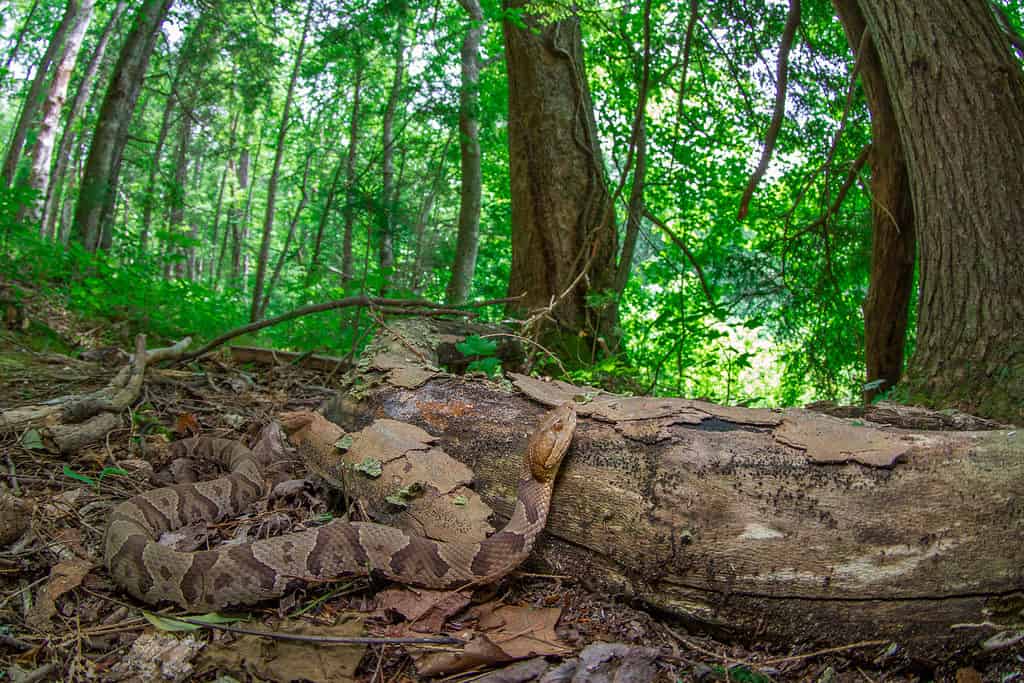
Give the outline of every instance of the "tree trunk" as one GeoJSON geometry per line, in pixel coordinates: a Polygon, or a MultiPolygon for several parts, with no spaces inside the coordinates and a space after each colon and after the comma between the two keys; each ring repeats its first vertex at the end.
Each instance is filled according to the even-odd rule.
{"type": "Polygon", "coordinates": [[[263,297],[264,283],[269,255],[270,243],[272,239],[275,213],[277,188],[289,122],[290,111],[305,49],[312,13],[313,3],[308,4],[299,44],[281,117],[281,122],[278,133],[274,162],[268,183],[266,208],[252,301],[250,318],[253,323],[260,319],[263,297]]]}
{"type": "MultiPolygon", "coordinates": [[[[645,210],[644,196],[647,166],[647,143],[646,114],[650,80],[650,70],[652,57],[651,44],[651,0],[645,0],[643,7],[643,49],[641,57],[641,74],[631,135],[630,157],[635,157],[635,166],[632,170],[632,179],[626,221],[626,228],[621,252],[616,270],[614,287],[617,297],[621,297],[629,281],[636,245],[638,239],[645,210]]],[[[633,160],[628,158],[619,187],[623,186],[633,160]]],[[[614,198],[610,209],[614,211],[614,198]]]]}
{"type": "Polygon", "coordinates": [[[310,265],[311,272],[317,269],[320,258],[324,233],[333,210],[341,175],[345,167],[345,162],[343,158],[339,158],[329,184],[326,198],[317,225],[310,265]]]}
{"type": "Polygon", "coordinates": [[[127,0],[118,0],[94,49],[82,78],[78,85],[71,107],[66,115],[51,180],[48,184],[41,223],[46,237],[54,238],[58,205],[75,138],[75,123],[87,104],[92,89],[92,85],[104,56],[112,34],[127,5],[127,0]]]}
{"type": "Polygon", "coordinates": [[[31,221],[40,223],[40,234],[46,232],[42,221],[45,202],[51,178],[51,164],[57,132],[71,76],[75,66],[82,43],[92,17],[94,0],[83,0],[67,34],[62,54],[57,64],[44,105],[36,141],[33,150],[28,183],[29,187],[40,193],[29,208],[23,209],[23,218],[27,215],[31,221]]]}
{"type": "Polygon", "coordinates": [[[0,180],[5,188],[13,183],[29,130],[43,101],[43,95],[50,66],[61,52],[67,35],[79,13],[79,0],[68,0],[62,19],[54,33],[46,50],[36,67],[35,72],[12,135],[0,174],[0,180]]]}
{"type": "MultiPolygon", "coordinates": [[[[395,341],[392,348],[376,343],[367,354],[368,367],[393,367],[395,385],[384,381],[358,399],[342,394],[329,405],[326,415],[350,431],[382,416],[418,425],[438,438],[437,447],[473,468],[475,489],[501,517],[509,515],[521,466],[520,445],[544,408],[535,401],[551,406],[584,394],[579,427],[557,483],[546,533],[534,556],[542,572],[573,576],[608,594],[639,598],[684,620],[686,624],[733,637],[828,647],[872,640],[876,653],[895,641],[903,655],[927,661],[946,660],[959,650],[994,634],[991,629],[951,628],[954,624],[994,623],[997,630],[1019,622],[1020,591],[1024,590],[1024,544],[1019,543],[1024,514],[1018,495],[1024,488],[1024,441],[1012,432],[927,432],[898,429],[797,410],[774,411],[720,406],[682,399],[611,396],[589,388],[513,375],[513,383],[524,393],[511,393],[491,383],[433,376],[421,366],[395,367],[408,352],[395,341]],[[420,387],[406,389],[418,370],[420,387]]],[[[424,337],[402,327],[403,339],[424,337]]]]}
{"type": "MultiPolygon", "coordinates": [[[[509,140],[512,228],[512,256],[509,296],[525,296],[510,308],[520,314],[554,305],[552,315],[558,328],[544,331],[553,346],[564,350],[567,358],[586,361],[598,354],[598,345],[614,346],[605,336],[615,336],[614,307],[591,296],[608,294],[613,287],[617,237],[605,179],[589,90],[585,76],[579,20],[574,17],[543,26],[537,17],[523,14],[526,28],[519,28],[507,20],[504,25],[509,91],[509,140]]],[[[513,0],[509,8],[529,7],[523,0],[513,0]]]]}
{"type": "Polygon", "coordinates": [[[148,243],[151,230],[153,209],[162,202],[162,195],[158,197],[157,186],[163,149],[172,123],[172,117],[177,99],[175,93],[175,81],[166,100],[161,119],[161,124],[155,146],[149,170],[144,200],[142,224],[140,234],[140,249],[145,253],[148,249],[148,243]]]}
{"type": "Polygon", "coordinates": [[[870,38],[862,42],[866,27],[856,0],[832,0],[845,30],[849,44],[856,55],[872,121],[871,175],[872,217],[872,262],[868,294],[864,302],[866,379],[871,388],[864,393],[868,402],[877,394],[896,385],[902,374],[909,309],[913,286],[915,251],[915,228],[909,176],[890,95],[875,46],[870,38]]]}
{"type": "Polygon", "coordinates": [[[431,163],[431,168],[436,169],[433,179],[421,200],[414,228],[415,247],[414,252],[414,261],[411,267],[407,269],[409,277],[408,286],[409,290],[418,296],[422,294],[427,279],[426,275],[432,269],[434,264],[431,254],[435,246],[429,234],[430,219],[436,199],[446,181],[448,149],[454,137],[454,131],[449,136],[437,155],[436,160],[431,163]]]}
{"type": "Polygon", "coordinates": [[[264,317],[269,306],[269,302],[279,279],[284,266],[288,258],[288,252],[291,247],[301,215],[307,206],[309,197],[308,186],[309,173],[313,155],[311,149],[307,153],[303,173],[300,201],[295,208],[288,230],[285,241],[274,268],[260,307],[259,316],[260,320],[264,317]]]}
{"type": "Polygon", "coordinates": [[[118,184],[121,159],[134,109],[161,25],[169,10],[173,0],[145,0],[136,13],[132,29],[126,38],[101,108],[92,140],[75,212],[73,231],[88,251],[94,251],[110,241],[111,229],[107,224],[111,218],[118,184]]]}
{"type": "Polygon", "coordinates": [[[342,284],[347,285],[353,278],[353,241],[354,219],[355,185],[356,179],[355,174],[359,140],[359,124],[360,102],[362,82],[365,66],[361,61],[356,68],[352,110],[349,128],[349,137],[345,173],[345,201],[343,213],[342,284]]]}
{"type": "Polygon", "coordinates": [[[1020,422],[1024,417],[1024,343],[1020,326],[1024,315],[1024,175],[1018,171],[1024,166],[1024,75],[985,0],[907,0],[897,3],[880,0],[858,0],[882,65],[907,161],[920,254],[920,276],[917,343],[907,374],[911,396],[941,406],[960,405],[975,413],[1020,422]]]}
{"type": "Polygon", "coordinates": [[[5,75],[9,74],[11,64],[16,60],[24,41],[26,34],[36,12],[39,7],[39,0],[34,0],[22,23],[13,46],[5,59],[3,68],[5,75]]]}
{"type": "Polygon", "coordinates": [[[382,188],[381,192],[382,216],[380,232],[378,237],[379,263],[382,280],[381,292],[386,292],[394,264],[393,240],[395,223],[394,216],[396,201],[396,193],[394,179],[394,140],[393,125],[404,79],[405,55],[404,24],[400,23],[398,29],[398,35],[395,47],[395,69],[382,123],[382,188]]]}
{"type": "Polygon", "coordinates": [[[215,205],[210,254],[208,258],[207,268],[208,280],[215,289],[218,285],[225,250],[228,227],[224,227],[223,238],[221,238],[220,228],[224,197],[225,191],[232,166],[232,158],[235,150],[237,126],[240,113],[236,110],[232,116],[229,134],[228,153],[225,159],[219,182],[215,205]],[[220,239],[220,249],[216,248],[220,239]]]}
{"type": "MultiPolygon", "coordinates": [[[[188,150],[191,139],[192,121],[191,111],[183,109],[180,116],[178,147],[175,159],[175,172],[171,195],[167,200],[170,206],[169,229],[172,254],[180,253],[180,247],[176,244],[185,216],[185,210],[187,190],[188,164],[188,150]]],[[[182,275],[181,264],[179,261],[172,270],[178,278],[182,275]]]]}
{"type": "Polygon", "coordinates": [[[484,29],[483,12],[478,0],[460,0],[460,3],[469,15],[470,21],[461,49],[461,78],[459,118],[461,172],[460,204],[455,259],[446,292],[447,303],[455,305],[465,303],[469,295],[475,272],[478,249],[482,188],[481,153],[479,137],[479,98],[480,62],[479,51],[484,29]]]}

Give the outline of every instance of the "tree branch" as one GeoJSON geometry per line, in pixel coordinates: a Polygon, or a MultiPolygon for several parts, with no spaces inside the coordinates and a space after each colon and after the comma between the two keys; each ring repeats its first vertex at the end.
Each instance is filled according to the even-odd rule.
{"type": "Polygon", "coordinates": [[[670,239],[684,254],[694,268],[696,272],[703,291],[708,302],[712,306],[716,305],[705,277],[704,272],[692,253],[680,236],[670,229],[665,222],[653,215],[649,211],[645,209],[644,214],[651,222],[662,230],[670,239]]]}
{"type": "Polygon", "coordinates": [[[750,202],[760,180],[766,171],[771,159],[784,118],[788,77],[788,65],[789,55],[800,20],[801,9],[800,0],[790,0],[788,17],[780,43],[777,65],[777,84],[773,116],[765,137],[765,146],[759,163],[751,177],[740,203],[738,219],[742,220],[747,216],[750,202]]]}
{"type": "Polygon", "coordinates": [[[416,299],[395,299],[358,295],[341,299],[304,306],[274,317],[240,326],[221,335],[195,351],[180,357],[180,362],[187,362],[203,356],[224,343],[239,336],[311,314],[349,307],[372,307],[398,309],[403,313],[410,313],[415,311],[442,311],[447,314],[469,314],[468,309],[474,309],[492,305],[498,305],[518,301],[519,297],[488,300],[466,304],[464,308],[455,309],[432,302],[416,299]]]}

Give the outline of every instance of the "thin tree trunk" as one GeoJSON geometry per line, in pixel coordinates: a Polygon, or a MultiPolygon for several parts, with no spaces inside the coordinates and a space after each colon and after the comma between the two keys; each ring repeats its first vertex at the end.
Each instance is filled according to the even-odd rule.
{"type": "MultiPolygon", "coordinates": [[[[635,167],[633,174],[627,213],[627,223],[621,252],[615,278],[615,292],[621,297],[629,281],[635,249],[645,211],[644,195],[647,161],[646,111],[650,80],[651,50],[651,0],[645,0],[643,14],[643,40],[642,71],[638,92],[638,98],[633,122],[632,141],[635,151],[635,167]]],[[[628,163],[625,173],[630,169],[628,163]]]]}
{"type": "Polygon", "coordinates": [[[428,233],[431,216],[436,198],[440,192],[447,176],[447,163],[448,151],[455,134],[454,129],[438,153],[437,158],[431,165],[436,171],[428,190],[421,200],[414,229],[415,243],[414,261],[409,274],[410,282],[409,289],[417,295],[421,294],[426,280],[426,273],[433,268],[433,260],[430,256],[433,245],[428,233]]]}
{"type": "Polygon", "coordinates": [[[478,250],[482,189],[481,152],[479,138],[479,122],[478,118],[479,100],[480,61],[479,52],[484,29],[483,12],[478,0],[459,0],[462,6],[469,15],[470,21],[461,49],[461,82],[459,116],[461,175],[460,204],[455,259],[446,292],[446,301],[450,304],[464,304],[468,298],[474,277],[478,250]]]}
{"type": "Polygon", "coordinates": [[[400,23],[395,48],[395,67],[388,99],[383,117],[382,128],[382,218],[380,232],[378,236],[379,264],[382,280],[381,292],[386,292],[394,264],[393,238],[395,225],[394,214],[396,206],[394,175],[394,120],[404,79],[405,55],[404,24],[400,23]]]}
{"type": "Polygon", "coordinates": [[[80,13],[78,0],[68,0],[63,16],[35,70],[34,76],[25,99],[9,145],[6,154],[0,176],[4,188],[10,186],[13,182],[29,130],[41,105],[43,104],[44,90],[51,65],[60,55],[67,35],[80,13]]]}
{"type": "Polygon", "coordinates": [[[44,227],[44,236],[53,238],[58,204],[71,154],[72,146],[76,137],[75,123],[87,104],[95,77],[101,63],[114,30],[127,5],[127,0],[118,0],[99,39],[77,89],[73,100],[64,122],[64,127],[56,156],[55,165],[47,189],[43,212],[42,223],[44,227]]]}
{"type": "Polygon", "coordinates": [[[33,0],[33,3],[25,17],[19,30],[14,45],[5,60],[3,70],[9,73],[11,64],[16,60],[19,53],[29,26],[39,6],[39,0],[33,0]]]}
{"type": "Polygon", "coordinates": [[[868,293],[864,302],[866,379],[871,389],[865,391],[865,399],[870,401],[875,395],[896,385],[902,374],[910,302],[913,288],[915,249],[915,228],[909,176],[892,102],[876,49],[870,37],[863,39],[866,28],[864,18],[855,0],[832,0],[847,35],[848,43],[855,52],[872,122],[871,170],[872,228],[872,261],[868,293]]]}
{"type": "Polygon", "coordinates": [[[262,301],[259,313],[260,320],[264,317],[268,308],[270,299],[279,279],[288,255],[302,212],[307,207],[309,195],[307,187],[310,167],[313,155],[309,153],[306,157],[301,188],[301,198],[296,207],[290,222],[284,245],[278,257],[269,283],[266,289],[266,293],[262,301]]]}
{"type": "Polygon", "coordinates": [[[1024,421],[1024,338],[1021,334],[1024,303],[1024,173],[1024,75],[986,0],[858,0],[882,66],[907,161],[920,254],[920,280],[916,348],[906,375],[910,395],[940,406],[962,406],[976,413],[1018,423],[1024,421]]]}
{"type": "Polygon", "coordinates": [[[29,207],[25,207],[21,210],[19,218],[23,219],[27,216],[32,222],[39,222],[41,235],[45,234],[45,228],[42,221],[46,196],[51,178],[51,164],[57,132],[69,84],[85,34],[91,21],[95,0],[83,0],[66,38],[62,54],[57,64],[43,108],[39,129],[33,150],[28,182],[28,186],[37,192],[38,196],[29,207]]]}
{"type": "Polygon", "coordinates": [[[279,176],[288,128],[290,111],[303,57],[312,14],[313,3],[309,3],[307,9],[299,44],[282,113],[278,134],[274,160],[267,188],[267,202],[251,307],[250,320],[254,322],[260,319],[266,271],[272,237],[276,205],[276,195],[279,176]]]}
{"type": "MultiPolygon", "coordinates": [[[[175,169],[174,182],[171,195],[168,199],[170,213],[168,226],[171,237],[171,253],[179,253],[179,247],[175,246],[176,238],[181,226],[184,222],[187,187],[188,163],[188,150],[191,139],[192,121],[191,113],[187,109],[183,109],[180,117],[178,146],[175,158],[175,169]]],[[[178,277],[182,275],[180,261],[172,270],[178,277]]]]}
{"type": "MultiPolygon", "coordinates": [[[[551,306],[556,328],[546,328],[541,332],[573,362],[590,361],[602,345],[615,348],[615,307],[595,303],[590,295],[610,292],[614,283],[617,237],[606,184],[589,89],[585,76],[579,20],[575,17],[544,25],[538,17],[524,13],[525,29],[505,20],[504,24],[509,90],[509,144],[512,222],[512,260],[509,287],[510,296],[524,296],[509,310],[522,314],[551,306]]],[[[517,0],[509,6],[529,11],[529,4],[517,0]]]]}
{"type": "Polygon", "coordinates": [[[353,106],[349,128],[349,137],[345,173],[345,201],[343,209],[342,281],[342,285],[347,285],[354,278],[353,261],[354,203],[355,199],[356,165],[359,142],[359,119],[362,82],[365,66],[361,61],[356,68],[353,101],[353,106]]]}
{"type": "MultiPolygon", "coordinates": [[[[251,154],[248,150],[243,150],[240,160],[238,175],[241,189],[246,191],[246,200],[242,212],[237,235],[235,235],[233,257],[233,278],[243,282],[247,279],[248,271],[248,254],[246,250],[249,233],[249,221],[251,217],[255,183],[249,181],[250,174],[249,170],[251,154]]],[[[264,131],[261,125],[255,149],[257,154],[252,160],[252,171],[251,176],[255,177],[260,158],[264,131]]]]}
{"type": "Polygon", "coordinates": [[[148,174],[146,190],[144,197],[143,215],[140,236],[140,248],[144,254],[148,249],[148,242],[152,224],[152,216],[154,207],[162,203],[162,197],[157,196],[157,181],[159,174],[163,149],[172,123],[172,116],[177,100],[173,86],[166,100],[161,119],[161,123],[148,174]]]}
{"type": "Polygon", "coordinates": [[[318,224],[314,243],[314,247],[310,265],[310,271],[315,270],[319,262],[321,251],[323,238],[327,223],[333,207],[342,172],[345,167],[345,160],[340,157],[333,173],[318,224]]]}
{"type": "Polygon", "coordinates": [[[109,224],[118,185],[121,157],[127,140],[128,130],[160,27],[174,0],[144,0],[136,14],[132,29],[126,38],[100,111],[93,137],[75,212],[74,232],[88,251],[92,251],[110,241],[111,231],[109,224]]]}
{"type": "Polygon", "coordinates": [[[216,250],[220,233],[220,226],[225,188],[232,165],[232,157],[234,153],[236,133],[239,116],[239,111],[233,113],[230,127],[228,152],[221,175],[216,200],[211,243],[212,247],[209,258],[207,272],[212,286],[216,287],[218,283],[228,228],[224,227],[224,237],[221,242],[219,254],[216,250]]]}

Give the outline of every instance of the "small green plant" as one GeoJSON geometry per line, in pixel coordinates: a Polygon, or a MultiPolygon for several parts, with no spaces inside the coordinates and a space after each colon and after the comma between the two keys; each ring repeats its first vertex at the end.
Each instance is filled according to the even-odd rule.
{"type": "Polygon", "coordinates": [[[95,488],[98,488],[103,479],[109,476],[128,476],[130,473],[120,468],[114,467],[104,467],[95,478],[74,471],[70,466],[65,464],[62,471],[65,476],[71,479],[85,483],[95,488]]]}
{"type": "Polygon", "coordinates": [[[467,372],[482,372],[487,375],[493,377],[500,375],[501,365],[501,360],[495,355],[497,351],[497,342],[475,335],[471,335],[461,342],[456,343],[456,349],[466,357],[475,357],[467,367],[467,372]]]}

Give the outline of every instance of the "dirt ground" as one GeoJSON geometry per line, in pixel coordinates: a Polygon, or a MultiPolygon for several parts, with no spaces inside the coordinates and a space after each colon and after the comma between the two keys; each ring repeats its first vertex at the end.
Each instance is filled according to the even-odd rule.
{"type": "MultiPolygon", "coordinates": [[[[180,368],[148,371],[140,399],[106,439],[67,458],[29,432],[0,434],[0,487],[28,505],[30,530],[0,551],[0,658],[8,681],[249,680],[418,681],[430,678],[449,681],[821,681],[1024,681],[1024,649],[1021,644],[935,669],[905,659],[897,647],[854,644],[821,652],[721,642],[611,595],[595,595],[569,577],[531,574],[528,567],[495,585],[446,603],[424,593],[360,580],[310,587],[259,608],[204,618],[205,625],[170,621],[173,608],[150,612],[114,585],[102,564],[101,542],[109,509],[124,499],[172,479],[166,445],[194,433],[251,441],[262,427],[283,411],[317,408],[338,387],[338,378],[285,363],[277,365],[235,364],[222,358],[180,368]],[[427,638],[438,635],[486,639],[494,648],[470,657],[457,645],[389,643],[388,637],[427,638]],[[322,637],[369,637],[372,642],[345,644],[313,642],[322,637]]],[[[118,330],[77,321],[53,303],[39,300],[22,304],[0,333],[0,410],[102,387],[127,358],[116,350],[96,351],[114,343],[124,344],[118,330]],[[62,355],[86,350],[86,360],[62,355]]],[[[260,505],[242,518],[186,533],[172,542],[196,547],[313,525],[333,511],[334,493],[307,476],[297,461],[288,498],[260,505]]]]}

